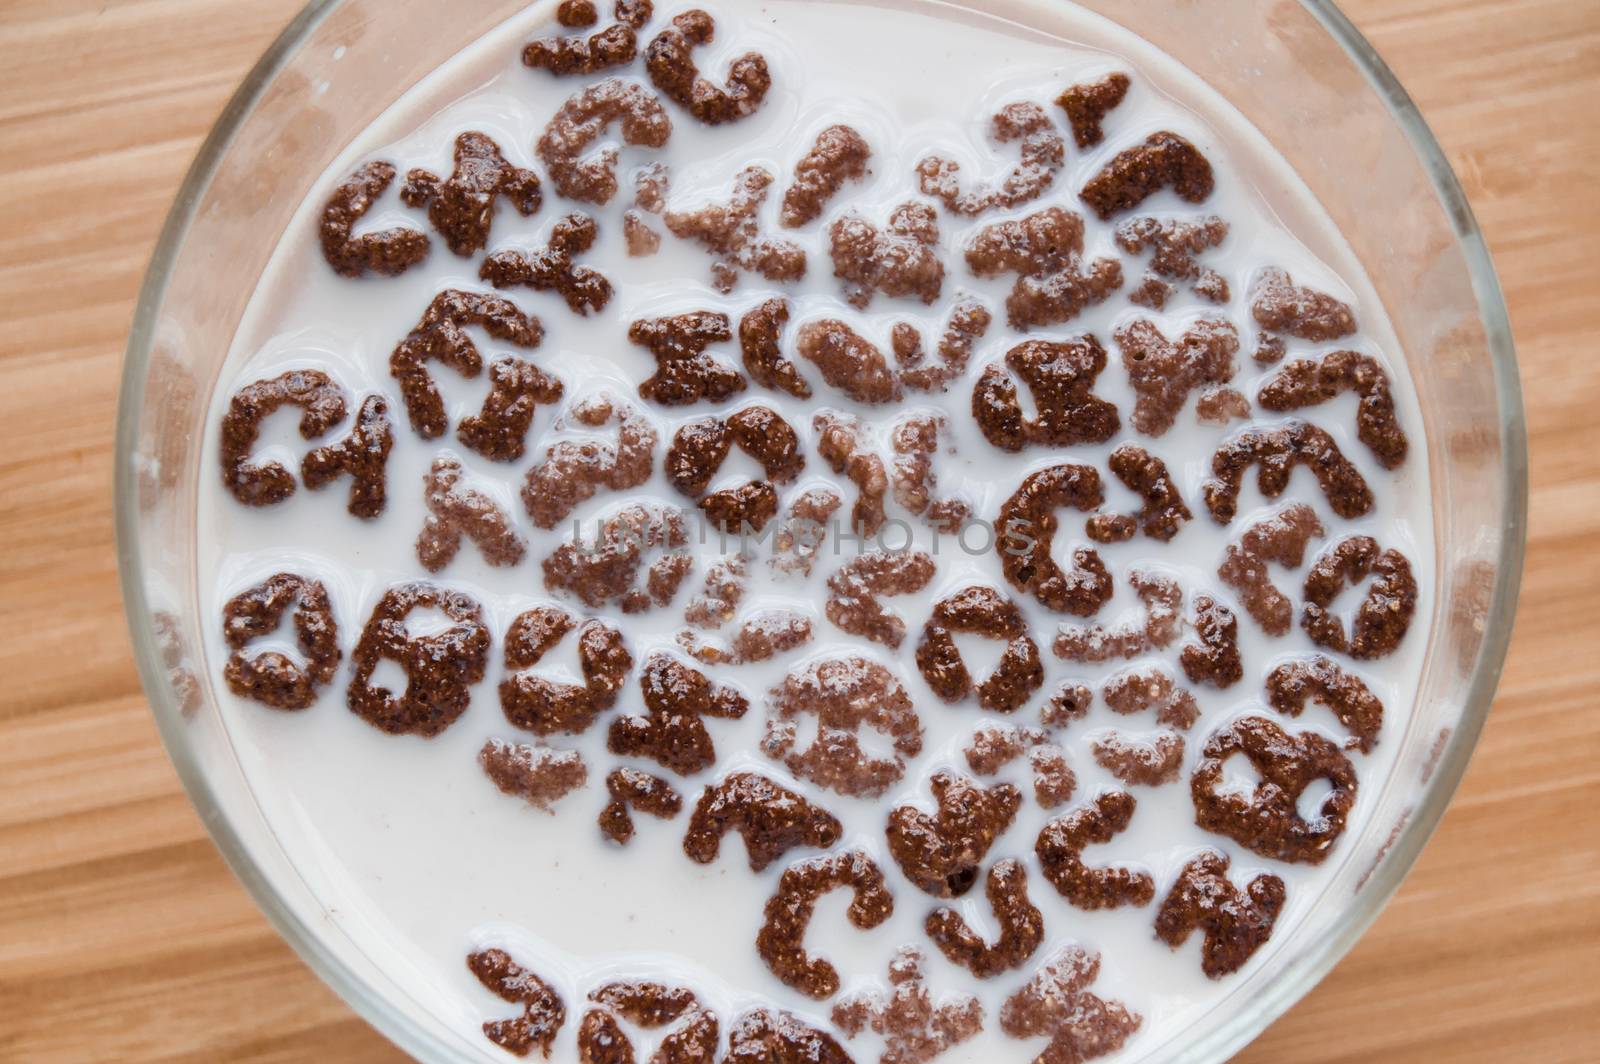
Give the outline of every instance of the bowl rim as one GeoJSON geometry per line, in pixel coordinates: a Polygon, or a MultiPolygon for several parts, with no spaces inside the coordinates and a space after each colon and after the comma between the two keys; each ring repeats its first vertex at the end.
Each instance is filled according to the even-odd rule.
{"type": "MultiPolygon", "coordinates": [[[[1424,169],[1452,226],[1476,299],[1499,403],[1504,525],[1481,646],[1468,681],[1462,714],[1415,806],[1361,891],[1368,901],[1341,914],[1330,934],[1308,947],[1283,978],[1202,1041],[1187,1047],[1192,1059],[1225,1060],[1241,1050],[1307,994],[1353,946],[1387,904],[1431,836],[1460,783],[1492,704],[1513,630],[1526,546],[1528,487],[1526,422],[1514,343],[1502,290],[1484,239],[1459,180],[1417,106],[1388,65],[1332,0],[1297,0],[1345,52],[1383,102],[1424,169]]],[[[455,1048],[370,989],[279,896],[247,845],[224,815],[208,777],[179,730],[183,719],[151,621],[137,517],[139,422],[158,320],[173,269],[201,201],[241,126],[277,75],[319,25],[347,0],[309,0],[249,71],[214,122],[184,178],[156,242],[137,300],[122,370],[115,435],[114,510],[120,583],[134,657],[165,749],[215,846],[273,927],[309,967],[365,1021],[409,1055],[428,1060],[452,1058],[455,1048]]]]}

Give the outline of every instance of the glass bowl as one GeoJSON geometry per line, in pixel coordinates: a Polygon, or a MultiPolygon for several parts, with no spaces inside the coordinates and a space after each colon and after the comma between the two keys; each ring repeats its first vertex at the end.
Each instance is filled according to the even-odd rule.
{"type": "MultiPolygon", "coordinates": [[[[1081,0],[1084,6],[1139,34],[1211,83],[1286,157],[1344,232],[1387,310],[1419,398],[1428,441],[1435,527],[1434,611],[1418,702],[1391,783],[1378,789],[1370,829],[1332,881],[1320,905],[1263,980],[1254,980],[1181,1036],[1186,1061],[1222,1060],[1237,1051],[1310,989],[1367,928],[1415,860],[1457,785],[1489,709],[1511,632],[1524,551],[1526,456],[1523,410],[1510,330],[1494,270],[1459,183],[1414,105],[1377,54],[1332,4],[1315,0],[1212,0],[1204,5],[1157,0],[1081,0]]],[[[451,55],[526,5],[523,0],[317,0],[300,13],[245,79],[200,150],[166,222],[139,300],[124,368],[117,434],[116,510],[124,598],[141,675],[170,757],[218,847],[280,933],[355,1010],[407,1052],[428,1060],[468,1059],[477,1048],[431,1015],[400,1007],[392,980],[332,920],[295,869],[255,804],[199,667],[195,515],[205,409],[237,325],[268,256],[312,180],[388,104],[451,55]]],[[[1148,1053],[1163,1058],[1180,1048],[1169,1041],[1148,1053]]]]}

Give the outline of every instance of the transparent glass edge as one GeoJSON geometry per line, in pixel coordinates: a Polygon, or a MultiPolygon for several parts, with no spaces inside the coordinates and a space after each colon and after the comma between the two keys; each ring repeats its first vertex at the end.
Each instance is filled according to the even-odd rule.
{"type": "Polygon", "coordinates": [[[1433,773],[1407,820],[1361,890],[1362,902],[1346,911],[1328,936],[1301,956],[1293,979],[1285,980],[1256,999],[1252,1007],[1185,1052],[1198,1060],[1223,1061],[1238,1053],[1309,993],[1337,965],[1382,913],[1439,825],[1462,780],[1492,705],[1511,640],[1526,551],[1528,458],[1525,415],[1514,341],[1499,279],[1466,194],[1435,135],[1399,79],[1367,39],[1331,0],[1298,0],[1348,55],[1387,107],[1423,167],[1439,201],[1452,222],[1478,306],[1496,385],[1504,492],[1500,508],[1503,518],[1493,593],[1486,612],[1488,623],[1473,666],[1465,703],[1433,773]]]}
{"type": "Polygon", "coordinates": [[[220,804],[204,767],[194,758],[179,729],[185,725],[151,627],[152,610],[146,591],[138,523],[138,474],[135,463],[147,376],[154,347],[156,325],[177,256],[190,229],[194,215],[240,125],[258,104],[263,92],[296,50],[344,0],[310,0],[281,32],[240,83],[216,119],[184,177],[158,237],[137,297],[121,374],[114,440],[114,500],[116,549],[124,611],[139,677],[166,753],[202,823],[229,868],[275,930],[309,968],[365,1021],[407,1054],[426,1059],[444,1059],[450,1047],[375,996],[322,943],[318,935],[287,906],[231,824],[218,813],[220,804]]]}
{"type": "MultiPolygon", "coordinates": [[[[1468,686],[1468,698],[1435,771],[1412,814],[1362,890],[1362,904],[1352,906],[1329,936],[1301,957],[1295,975],[1254,1000],[1256,1004],[1186,1050],[1186,1059],[1222,1062],[1238,1052],[1300,1000],[1343,958],[1387,905],[1439,823],[1461,781],[1492,704],[1512,634],[1525,554],[1527,517],[1527,446],[1521,387],[1509,319],[1498,278],[1464,190],[1427,123],[1390,68],[1344,14],[1330,0],[1298,0],[1345,51],[1384,102],[1424,166],[1439,201],[1452,220],[1478,304],[1499,397],[1501,460],[1505,475],[1504,520],[1489,619],[1468,686]]],[[[371,993],[296,914],[281,903],[273,886],[227,821],[216,814],[218,802],[203,767],[191,756],[177,729],[182,723],[151,629],[137,528],[137,477],[134,464],[146,374],[153,349],[153,327],[166,293],[170,271],[194,213],[239,125],[253,110],[266,86],[293,52],[343,0],[311,0],[278,36],[226,104],[185,177],[156,244],[137,301],[120,384],[114,486],[118,562],[126,616],[140,678],[168,756],[208,832],[230,868],[277,931],[309,967],[360,1016],[407,1054],[440,1060],[454,1053],[450,1046],[371,993]]]]}

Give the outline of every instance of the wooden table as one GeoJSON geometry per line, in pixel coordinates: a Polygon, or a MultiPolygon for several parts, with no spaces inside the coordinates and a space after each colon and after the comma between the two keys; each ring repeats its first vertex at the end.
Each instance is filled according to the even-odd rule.
{"type": "MultiPolygon", "coordinates": [[[[240,78],[301,0],[3,0],[0,10],[0,627],[0,1060],[394,1060],[400,1054],[351,1013],[276,937],[213,849],[162,753],[131,662],[114,571],[110,452],[118,373],[136,290],[163,216],[199,141],[240,78]]],[[[1592,0],[1351,0],[1346,7],[1417,98],[1463,179],[1497,260],[1518,334],[1532,449],[1532,523],[1521,615],[1498,701],[1459,796],[1414,872],[1373,929],[1325,982],[1243,1055],[1246,1061],[1584,1061],[1600,1056],[1600,748],[1600,565],[1588,552],[1600,544],[1600,354],[1600,190],[1593,175],[1600,160],[1600,4],[1592,0]]]]}

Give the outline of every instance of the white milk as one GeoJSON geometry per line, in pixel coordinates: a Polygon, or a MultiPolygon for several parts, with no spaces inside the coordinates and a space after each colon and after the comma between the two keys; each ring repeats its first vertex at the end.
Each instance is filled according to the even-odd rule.
{"type": "MultiPolygon", "coordinates": [[[[1283,162],[1189,72],[1107,23],[1060,3],[1019,6],[1020,25],[921,3],[887,7],[776,0],[715,7],[717,42],[696,54],[702,70],[719,79],[731,57],[753,48],[768,57],[775,85],[754,117],[710,130],[669,101],[674,135],[662,153],[623,149],[623,191],[605,208],[562,203],[546,180],[546,205],[530,219],[499,203],[488,248],[543,248],[553,221],[576,208],[597,218],[602,239],[581,261],[611,278],[617,293],[603,314],[579,319],[553,293],[503,292],[545,324],[545,342],[528,357],[566,383],[566,404],[607,388],[631,398],[655,362],[625,338],[631,320],[697,309],[724,310],[734,319],[774,293],[792,300],[792,324],[837,315],[886,349],[892,322],[912,321],[933,347],[956,295],[978,294],[998,313],[963,379],[942,396],[911,395],[897,408],[859,409],[801,362],[817,393],[808,405],[754,386],[726,408],[759,401],[779,410],[806,440],[807,470],[783,497],[833,477],[815,453],[814,410],[858,411],[881,434],[904,411],[946,409],[960,451],[939,458],[940,494],[964,496],[988,520],[1028,471],[1066,460],[1099,466],[1117,444],[1133,440],[1165,460],[1196,517],[1166,546],[1144,537],[1099,549],[1117,582],[1101,623],[1139,614],[1125,577],[1130,566],[1152,562],[1180,576],[1187,598],[1204,589],[1238,605],[1214,575],[1226,545],[1257,518],[1295,498],[1314,505],[1328,532],[1311,553],[1358,529],[1407,554],[1421,578],[1433,573],[1428,464],[1416,404],[1380,306],[1341,240],[1283,162]],[[1048,107],[1063,87],[1117,70],[1133,76],[1132,92],[1105,120],[1105,141],[1086,152],[1073,147],[1053,189],[1015,215],[1057,204],[1082,211],[1075,192],[1116,152],[1163,128],[1192,140],[1216,168],[1216,193],[1198,209],[1163,191],[1137,213],[1223,216],[1232,234],[1202,260],[1228,277],[1234,298],[1222,309],[1200,301],[1185,288],[1159,314],[1127,303],[1143,265],[1124,256],[1124,290],[1043,339],[1093,332],[1111,356],[1095,392],[1119,405],[1124,430],[1105,445],[1007,455],[984,442],[968,411],[973,380],[1021,338],[1004,325],[1003,301],[1012,279],[974,280],[959,255],[973,232],[1000,216],[939,217],[948,277],[936,306],[878,296],[865,314],[842,303],[826,249],[826,225],[846,209],[882,223],[891,207],[916,197],[914,163],[932,149],[960,160],[965,182],[999,180],[1016,156],[987,142],[988,119],[1004,103],[1027,99],[1048,107]],[[1249,396],[1269,370],[1252,363],[1248,277],[1267,263],[1352,303],[1364,332],[1329,346],[1290,341],[1291,358],[1347,346],[1385,358],[1413,451],[1398,473],[1384,472],[1355,437],[1353,395],[1304,413],[1333,436],[1373,487],[1377,505],[1354,523],[1335,517],[1306,469],[1270,504],[1247,478],[1237,520],[1221,528],[1206,515],[1199,491],[1224,428],[1198,425],[1191,402],[1162,439],[1136,437],[1128,423],[1133,399],[1111,332],[1120,322],[1148,315],[1173,339],[1197,316],[1225,314],[1241,327],[1238,388],[1249,396]],[[667,234],[656,257],[626,258],[620,231],[630,168],[654,158],[671,166],[673,209],[725,200],[734,173],[758,162],[779,177],[764,208],[764,230],[805,246],[811,267],[804,282],[779,290],[748,274],[729,297],[709,288],[709,256],[667,234]],[[777,226],[780,193],[819,129],[840,120],[855,126],[874,148],[870,177],[835,196],[819,220],[795,232],[777,226]],[[1265,203],[1292,204],[1291,230],[1265,203]]],[[[495,790],[474,759],[489,736],[525,742],[498,709],[503,633],[521,610],[549,601],[538,562],[572,529],[533,530],[517,497],[527,468],[544,457],[556,411],[541,407],[521,462],[492,464],[449,437],[425,442],[410,430],[387,360],[434,294],[447,287],[489,290],[436,234],[430,259],[397,278],[338,279],[324,263],[316,239],[317,214],[331,187],[368,158],[448,175],[455,134],[483,130],[515,164],[540,170],[531,148],[558,105],[593,79],[553,78],[518,63],[521,42],[555,31],[551,5],[536,4],[399,100],[329,168],[280,244],[236,338],[212,408],[200,508],[200,587],[208,639],[207,677],[264,814],[335,922],[408,989],[406,1009],[432,1011],[496,1059],[504,1055],[475,1032],[482,1021],[515,1011],[479,987],[463,962],[471,949],[499,944],[558,987],[570,1010],[554,1057],[572,1060],[583,995],[606,978],[649,975],[690,986],[725,1017],[769,1001],[827,1028],[829,1008],[780,985],[753,948],[763,909],[788,858],[754,876],[734,835],[710,867],[689,862],[680,849],[688,811],[671,824],[636,814],[637,836],[626,848],[604,842],[596,827],[607,771],[623,762],[603,749],[610,718],[641,709],[636,682],[585,736],[550,741],[583,752],[590,783],[547,815],[495,790]],[[514,515],[531,548],[517,568],[490,569],[469,541],[438,579],[481,602],[494,640],[489,673],[460,720],[435,739],[383,735],[345,708],[349,653],[383,589],[425,575],[415,557],[424,470],[447,450],[514,515]],[[218,419],[238,387],[297,366],[328,371],[352,399],[381,390],[396,421],[386,514],[364,523],[344,512],[346,480],[266,509],[243,508],[222,488],[215,453],[218,419]],[[289,714],[231,696],[222,681],[221,607],[230,596],[281,569],[323,580],[331,596],[347,661],[313,709],[289,714]]],[[[783,603],[813,616],[817,639],[771,663],[707,670],[747,694],[753,709],[742,722],[710,721],[719,764],[679,787],[689,808],[705,784],[736,768],[753,768],[811,796],[845,822],[844,847],[864,847],[889,877],[897,909],[884,926],[861,933],[844,921],[842,892],[821,903],[806,943],[841,969],[845,992],[879,984],[898,945],[920,945],[932,990],[977,993],[987,1009],[986,1031],[942,1061],[1029,1060],[1040,1044],[1010,1041],[996,1025],[1000,1003],[1060,946],[1074,941],[1104,956],[1095,992],[1121,1000],[1145,1020],[1123,1053],[1134,1058],[1214,1007],[1230,986],[1199,971],[1200,933],[1175,952],[1153,936],[1155,905],[1088,913],[1070,907],[1040,873],[1032,844],[1049,816],[1034,803],[1025,758],[1003,773],[1024,791],[1023,810],[988,858],[1021,857],[1048,941],[1023,970],[981,983],[943,959],[920,930],[935,902],[909,885],[885,850],[884,819],[891,806],[927,797],[927,778],[941,766],[966,771],[961,751],[985,715],[972,700],[950,707],[932,695],[911,660],[921,626],[936,599],[975,581],[1002,588],[1023,606],[1046,662],[1046,687],[1012,720],[1037,724],[1037,706],[1067,677],[1097,683],[1134,663],[1076,666],[1048,653],[1060,618],[1005,586],[995,554],[967,554],[948,536],[938,540],[939,573],[925,593],[889,600],[911,631],[898,654],[843,634],[822,617],[823,581],[855,548],[829,543],[810,580],[772,580],[759,559],[746,608],[783,603]],[[848,648],[889,665],[908,689],[926,727],[923,751],[881,801],[819,793],[759,753],[767,690],[801,662],[848,648]]],[[[1289,898],[1272,940],[1248,964],[1265,965],[1291,937],[1354,839],[1370,828],[1368,810],[1395,757],[1417,684],[1432,598],[1425,582],[1412,631],[1397,654],[1352,665],[1388,708],[1381,742],[1372,755],[1351,754],[1363,787],[1340,847],[1322,868],[1268,861],[1195,827],[1187,780],[1205,737],[1229,718],[1263,706],[1262,678],[1278,660],[1314,649],[1300,632],[1271,640],[1237,607],[1247,679],[1226,691],[1195,689],[1204,714],[1190,734],[1180,782],[1132,789],[1140,805],[1129,830],[1090,854],[1091,863],[1128,863],[1153,874],[1159,901],[1186,860],[1204,846],[1231,854],[1236,884],[1266,869],[1286,880],[1289,898]]],[[[630,617],[598,611],[623,629],[636,662],[675,640],[683,606],[721,550],[712,535],[672,608],[630,617]]],[[[1087,738],[1109,727],[1144,733],[1153,720],[1115,717],[1098,699],[1088,718],[1057,734],[1079,778],[1072,809],[1116,781],[1094,763],[1087,738]]],[[[627,501],[687,505],[659,471],[654,480],[634,492],[598,495],[572,514],[585,530],[627,501]]],[[[454,423],[478,409],[488,385],[433,365],[454,423]]],[[[268,421],[259,452],[297,468],[304,445],[287,410],[268,421]]],[[[357,230],[427,221],[398,203],[398,181],[357,230]]],[[[710,410],[648,407],[665,445],[677,426],[710,410]]],[[[957,904],[977,930],[996,932],[980,886],[957,904]]],[[[1117,254],[1108,226],[1089,217],[1086,258],[1117,254]]],[[[1346,737],[1324,708],[1284,726],[1346,737]]],[[[1083,539],[1081,514],[1065,514],[1057,554],[1083,539]]],[[[1134,497],[1108,475],[1108,508],[1132,511],[1134,497]]],[[[1303,572],[1274,571],[1279,586],[1298,601],[1303,572]]],[[[546,670],[575,676],[569,640],[546,670]]],[[[872,1035],[844,1045],[864,1061],[877,1058],[872,1035]]],[[[937,537],[890,504],[928,551],[937,537]]],[[[641,37],[648,40],[680,6],[666,4],[641,37]]],[[[1154,657],[1179,677],[1177,643],[1154,657]]],[[[475,330],[486,363],[505,351],[475,330]]],[[[750,471],[731,459],[714,487],[750,471]]],[[[738,366],[737,341],[712,349],[738,366]]]]}

